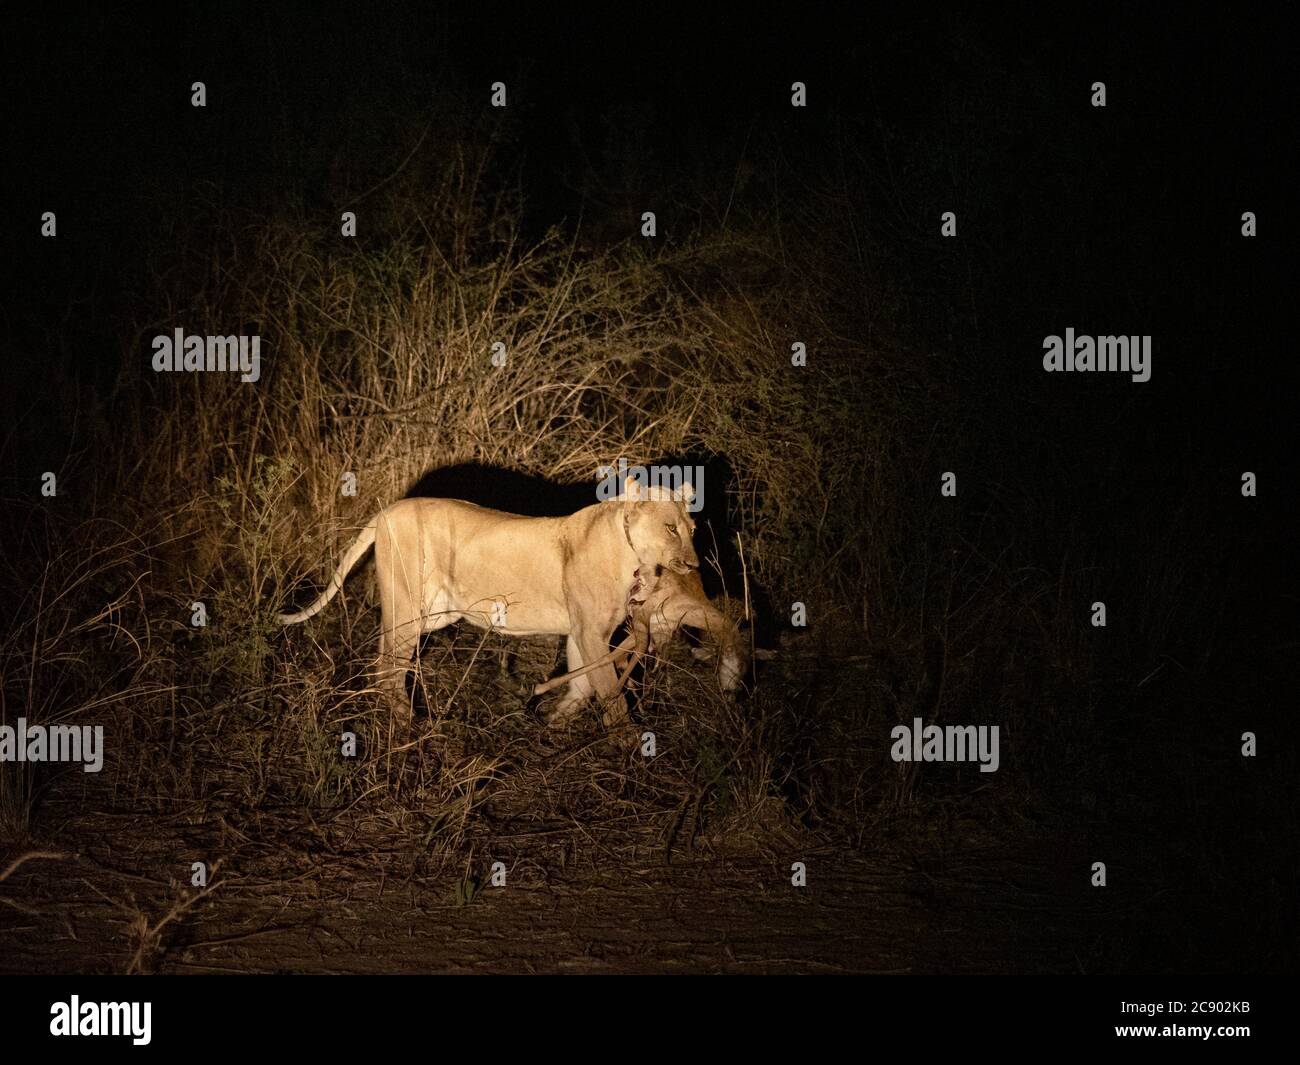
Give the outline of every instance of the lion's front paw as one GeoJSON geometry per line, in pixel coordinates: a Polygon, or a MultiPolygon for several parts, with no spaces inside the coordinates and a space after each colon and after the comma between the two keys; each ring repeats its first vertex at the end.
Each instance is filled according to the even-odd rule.
{"type": "Polygon", "coordinates": [[[573,699],[566,697],[560,700],[548,711],[544,712],[543,717],[548,727],[553,728],[564,727],[573,723],[581,709],[585,699],[573,699]]]}

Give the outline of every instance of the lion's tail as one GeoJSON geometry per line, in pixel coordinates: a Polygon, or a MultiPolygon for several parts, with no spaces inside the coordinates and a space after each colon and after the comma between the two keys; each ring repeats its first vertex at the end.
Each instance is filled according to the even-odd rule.
{"type": "Polygon", "coordinates": [[[373,545],[375,541],[376,528],[373,520],[359,534],[345,553],[337,568],[327,589],[308,607],[296,613],[278,615],[278,620],[283,626],[302,622],[312,617],[323,609],[341,589],[346,578],[351,570],[373,545]]]}

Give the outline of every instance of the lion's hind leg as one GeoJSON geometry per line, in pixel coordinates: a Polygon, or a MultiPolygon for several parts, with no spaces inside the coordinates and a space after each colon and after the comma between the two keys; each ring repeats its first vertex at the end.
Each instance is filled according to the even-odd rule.
{"type": "Polygon", "coordinates": [[[375,670],[375,680],[391,709],[396,725],[409,727],[412,720],[414,690],[408,695],[406,688],[406,680],[412,668],[421,635],[419,619],[384,627],[380,634],[379,652],[375,670]]]}

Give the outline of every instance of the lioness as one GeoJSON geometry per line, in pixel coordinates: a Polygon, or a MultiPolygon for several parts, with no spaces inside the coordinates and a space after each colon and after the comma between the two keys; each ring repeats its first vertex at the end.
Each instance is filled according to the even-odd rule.
{"type": "Polygon", "coordinates": [[[613,631],[651,596],[656,619],[640,623],[662,638],[680,623],[703,627],[720,643],[720,681],[729,691],[738,685],[744,668],[736,628],[704,599],[692,537],[694,523],[683,505],[694,497],[689,484],[674,492],[629,481],[623,496],[587,507],[565,518],[530,518],[489,509],[458,500],[417,498],[400,501],[377,514],[346,551],[326,591],[306,610],[278,616],[283,625],[299,623],[321,611],[341,588],[347,574],[374,544],[382,614],[377,676],[400,720],[409,722],[411,707],[404,682],[422,634],[464,619],[477,626],[519,636],[567,635],[567,666],[573,672],[590,663],[598,666],[573,677],[548,723],[567,723],[589,697],[613,700],[619,691],[610,648],[613,631]],[[665,571],[678,576],[659,587],[665,571]]]}

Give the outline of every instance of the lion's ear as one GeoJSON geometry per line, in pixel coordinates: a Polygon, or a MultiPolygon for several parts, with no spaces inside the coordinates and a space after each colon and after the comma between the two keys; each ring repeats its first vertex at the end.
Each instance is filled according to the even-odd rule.
{"type": "Polygon", "coordinates": [[[692,502],[696,496],[691,482],[684,481],[680,487],[674,493],[674,498],[681,501],[688,503],[692,502]]]}
{"type": "Polygon", "coordinates": [[[624,497],[627,501],[634,502],[640,501],[644,498],[645,494],[639,480],[634,477],[630,477],[625,481],[624,490],[624,497]]]}

